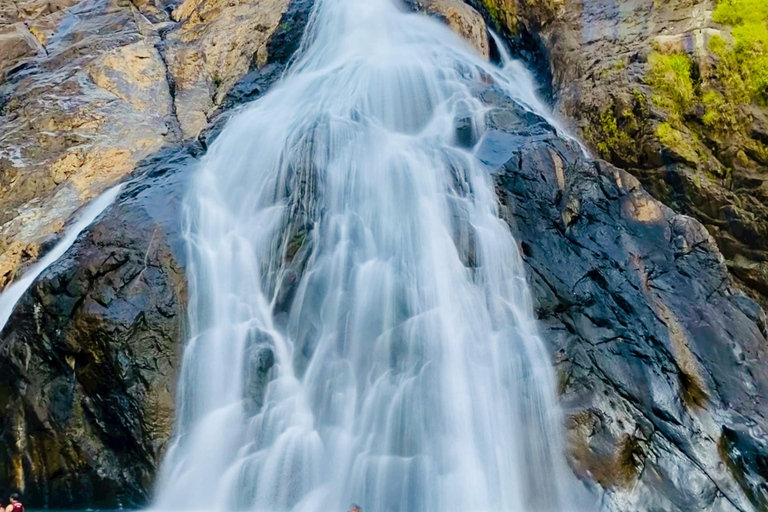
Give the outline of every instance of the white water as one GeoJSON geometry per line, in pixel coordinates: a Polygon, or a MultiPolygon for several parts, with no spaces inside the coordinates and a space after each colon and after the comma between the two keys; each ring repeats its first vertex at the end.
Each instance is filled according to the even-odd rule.
{"type": "Polygon", "coordinates": [[[523,62],[517,59],[512,58],[505,44],[495,32],[489,30],[490,37],[492,38],[499,52],[501,66],[502,68],[501,74],[509,81],[508,88],[516,91],[518,99],[524,103],[535,112],[547,117],[548,122],[560,132],[564,132],[564,130],[552,116],[546,116],[548,109],[536,93],[537,89],[533,75],[525,66],[523,62]]]}
{"type": "Polygon", "coordinates": [[[493,40],[499,52],[501,67],[501,75],[507,80],[506,89],[516,91],[516,99],[533,111],[545,118],[550,125],[554,127],[560,137],[568,140],[579,146],[584,157],[590,159],[592,158],[587,148],[577,139],[570,134],[557,117],[552,114],[546,105],[537,94],[537,88],[534,76],[521,60],[512,58],[503,40],[493,31],[489,29],[489,35],[493,40]]]}
{"type": "Polygon", "coordinates": [[[318,0],[297,60],[279,85],[228,123],[200,165],[186,204],[186,233],[190,255],[189,339],[184,353],[179,391],[178,432],[162,466],[156,508],[316,512],[341,512],[354,500],[367,512],[565,511],[574,509],[570,473],[565,464],[550,361],[537,332],[521,261],[509,229],[500,219],[490,175],[473,155],[455,145],[455,120],[471,117],[476,133],[483,133],[485,108],[472,94],[492,80],[533,110],[531,79],[515,80],[481,60],[445,27],[421,15],[408,14],[391,0],[318,0]],[[252,362],[268,360],[269,348],[276,359],[261,407],[252,362]],[[294,297],[284,294],[298,277],[294,297]]]}
{"type": "Polygon", "coordinates": [[[121,185],[117,185],[103,193],[83,208],[77,219],[66,231],[64,235],[58,243],[26,272],[21,278],[10,285],[0,295],[0,332],[1,332],[14,310],[16,305],[22,296],[44,270],[57,261],[74,243],[82,231],[86,228],[115,200],[121,189],[121,185]]]}

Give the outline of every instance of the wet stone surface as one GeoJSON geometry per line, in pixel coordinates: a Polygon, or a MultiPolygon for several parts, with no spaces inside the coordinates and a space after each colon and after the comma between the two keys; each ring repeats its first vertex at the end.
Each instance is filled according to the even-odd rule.
{"type": "MultiPolygon", "coordinates": [[[[586,160],[577,145],[561,140],[543,119],[520,108],[489,84],[479,86],[478,96],[491,107],[487,115],[488,131],[478,140],[470,135],[458,141],[487,165],[494,177],[501,213],[512,229],[527,269],[536,315],[556,368],[570,463],[578,476],[592,488],[605,510],[631,512],[664,510],[747,511],[765,507],[766,463],[766,318],[758,305],[735,288],[713,240],[699,222],[676,213],[650,197],[632,176],[604,162],[586,160]]],[[[141,160],[116,204],[103,214],[60,261],[46,271],[21,301],[0,342],[0,479],[23,489],[35,507],[146,505],[161,455],[171,434],[186,302],[185,251],[180,222],[181,202],[189,172],[226,118],[225,114],[203,131],[199,143],[169,144],[141,160]]],[[[258,410],[275,361],[269,338],[255,332],[247,368],[249,405],[258,410]]],[[[230,88],[222,102],[230,108],[261,95],[280,74],[287,59],[252,70],[230,88]]],[[[310,249],[298,241],[287,256],[298,280],[310,249]]],[[[293,292],[288,279],[275,306],[278,325],[293,292]]],[[[297,28],[306,20],[306,2],[297,2],[305,11],[292,11],[297,28]]],[[[306,237],[305,226],[295,226],[290,240],[306,237]]],[[[465,265],[478,264],[468,249],[465,265]]],[[[460,234],[471,249],[472,232],[460,234]]]]}

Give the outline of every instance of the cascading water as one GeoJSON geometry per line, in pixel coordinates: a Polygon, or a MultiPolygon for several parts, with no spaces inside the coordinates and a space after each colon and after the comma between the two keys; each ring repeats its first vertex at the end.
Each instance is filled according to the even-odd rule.
{"type": "Polygon", "coordinates": [[[442,24],[406,11],[392,0],[317,0],[297,61],[278,86],[229,122],[202,162],[186,204],[190,291],[189,338],[183,359],[176,438],[166,457],[158,486],[156,508],[320,512],[342,511],[354,500],[367,512],[434,512],[573,510],[569,471],[564,462],[550,360],[537,334],[523,269],[510,229],[499,219],[495,193],[487,169],[456,140],[459,122],[482,135],[486,109],[472,91],[491,80],[504,84],[506,93],[524,103],[533,84],[517,83],[480,59],[442,24]]]}

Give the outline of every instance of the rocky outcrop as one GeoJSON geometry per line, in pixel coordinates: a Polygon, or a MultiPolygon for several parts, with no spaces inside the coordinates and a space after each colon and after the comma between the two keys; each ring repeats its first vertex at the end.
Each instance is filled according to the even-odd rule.
{"type": "Polygon", "coordinates": [[[0,476],[4,485],[24,490],[32,507],[91,506],[112,508],[145,504],[157,465],[172,431],[175,405],[175,386],[179,363],[186,301],[185,256],[179,221],[183,171],[191,158],[186,152],[167,150],[139,170],[140,182],[128,185],[120,199],[73,247],[38,279],[20,303],[3,332],[0,353],[0,476]]]}
{"type": "Polygon", "coordinates": [[[462,0],[411,0],[410,4],[414,9],[434,16],[446,23],[452,30],[463,37],[487,60],[490,56],[490,47],[486,24],[480,13],[462,0]]]}
{"type": "MultiPolygon", "coordinates": [[[[218,121],[222,110],[248,98],[274,80],[295,50],[312,5],[312,0],[182,0],[18,0],[0,8],[0,155],[0,289],[16,277],[18,271],[38,257],[41,245],[53,238],[81,205],[132,173],[142,159],[166,146],[193,139],[218,121]]],[[[420,8],[443,19],[487,57],[489,49],[484,19],[473,9],[459,0],[431,0],[417,4],[420,8]]]]}
{"type": "Polygon", "coordinates": [[[579,148],[555,137],[550,127],[491,89],[480,96],[494,107],[488,115],[495,128],[482,139],[476,154],[496,171],[502,213],[512,228],[529,272],[536,313],[556,364],[561,401],[567,414],[567,437],[570,461],[579,477],[592,482],[604,510],[750,510],[764,508],[766,411],[763,397],[768,389],[768,372],[763,363],[768,349],[766,319],[760,307],[736,288],[712,237],[697,220],[677,214],[652,198],[633,176],[602,161],[585,161],[579,148]],[[507,120],[525,118],[520,129],[507,120]]]}
{"type": "Polygon", "coordinates": [[[271,39],[279,33],[295,32],[293,25],[281,26],[281,22],[291,20],[306,0],[237,0],[233,2],[214,0],[17,0],[0,6],[0,181],[0,289],[15,277],[18,270],[36,258],[41,244],[60,231],[63,225],[82,204],[132,173],[140,161],[164,147],[198,136],[241,77],[275,59],[269,59],[271,39]]]}
{"type": "Polygon", "coordinates": [[[195,137],[205,128],[211,116],[233,85],[255,65],[260,67],[266,64],[268,59],[267,45],[288,8],[290,0],[245,1],[233,2],[222,0],[186,0],[170,13],[173,20],[181,23],[180,27],[166,36],[168,47],[166,55],[170,74],[175,84],[175,107],[184,138],[195,137]]]}
{"type": "Polygon", "coordinates": [[[214,127],[200,136],[203,144],[225,117],[221,112],[264,91],[274,81],[297,46],[311,7],[311,0],[270,3],[256,1],[222,2],[85,1],[15,1],[13,9],[0,7],[0,21],[37,37],[36,51],[20,55],[0,86],[0,153],[2,224],[0,231],[0,287],[44,250],[80,205],[114,183],[132,177],[115,206],[98,221],[57,264],[48,269],[23,298],[2,334],[0,349],[0,483],[25,492],[32,507],[114,507],[146,505],[157,465],[171,434],[186,295],[179,211],[185,170],[193,166],[191,153],[202,149],[196,138],[211,117],[214,127]],[[219,32],[227,32],[227,50],[215,47],[222,41],[219,32]],[[258,26],[239,22],[244,18],[258,21],[258,26]],[[204,123],[186,123],[202,116],[204,123]]]}
{"type": "Polygon", "coordinates": [[[595,153],[632,173],[657,198],[675,210],[699,219],[713,236],[726,258],[728,267],[749,293],[765,302],[768,291],[768,195],[768,148],[765,86],[760,70],[768,66],[767,14],[758,2],[701,0],[595,2],[579,0],[476,0],[472,1],[495,25],[505,29],[514,48],[522,55],[543,64],[539,78],[550,81],[544,95],[552,97],[556,109],[591,146],[595,153]]]}
{"type": "Polygon", "coordinates": [[[0,92],[0,177],[0,204],[2,208],[0,234],[0,285],[7,283],[25,260],[35,256],[40,242],[58,231],[79,206],[132,172],[137,162],[174,138],[171,95],[157,33],[143,33],[142,16],[129,1],[41,1],[14,2],[18,8],[6,16],[7,25],[26,32],[34,46],[5,70],[0,92]]]}

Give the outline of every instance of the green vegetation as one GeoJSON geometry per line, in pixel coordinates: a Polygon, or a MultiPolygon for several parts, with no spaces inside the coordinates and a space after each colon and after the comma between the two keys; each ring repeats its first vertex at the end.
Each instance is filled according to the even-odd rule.
{"type": "Polygon", "coordinates": [[[654,53],[649,56],[649,64],[648,81],[656,93],[652,98],[653,103],[666,110],[674,120],[678,121],[692,107],[696,100],[696,86],[692,77],[693,63],[687,55],[679,53],[670,54],[654,53]]]}
{"type": "Polygon", "coordinates": [[[763,0],[722,0],[718,5],[714,15],[715,22],[735,26],[764,23],[768,18],[768,4],[763,0]]]}
{"type": "Polygon", "coordinates": [[[653,88],[654,94],[651,99],[653,104],[667,112],[667,122],[656,127],[656,134],[662,144],[693,164],[699,162],[703,157],[699,143],[699,138],[723,142],[736,135],[748,138],[747,131],[751,120],[745,108],[751,104],[768,105],[768,0],[720,0],[714,14],[714,21],[732,27],[731,37],[714,35],[709,41],[709,50],[717,58],[712,68],[704,70],[700,79],[697,64],[687,54],[654,52],[648,58],[647,82],[653,88]],[[698,105],[704,105],[699,123],[684,122],[685,115],[690,113],[698,105]]]}
{"type": "Polygon", "coordinates": [[[658,125],[655,131],[655,135],[657,136],[661,144],[673,151],[690,163],[696,165],[701,161],[696,146],[695,141],[690,139],[686,134],[672,126],[672,124],[666,122],[658,125]]]}
{"type": "Polygon", "coordinates": [[[721,93],[714,89],[706,92],[702,97],[702,102],[705,107],[705,112],[701,119],[704,125],[713,130],[714,135],[723,137],[738,130],[740,125],[738,113],[733,102],[728,101],[721,93]]]}
{"type": "Polygon", "coordinates": [[[733,27],[732,33],[733,41],[728,43],[721,37],[714,37],[710,43],[710,50],[719,57],[718,70],[718,78],[724,83],[726,96],[740,102],[750,100],[762,105],[768,105],[768,3],[764,0],[720,0],[714,14],[714,21],[733,27]]]}
{"type": "Polygon", "coordinates": [[[481,0],[483,5],[491,18],[498,26],[507,28],[513,35],[517,33],[517,19],[513,1],[507,0],[481,0]]]}
{"type": "MultiPolygon", "coordinates": [[[[596,146],[601,157],[605,158],[609,158],[612,152],[619,152],[625,149],[633,143],[630,137],[623,131],[619,129],[617,120],[613,113],[613,108],[609,107],[600,114],[599,127],[600,132],[596,146]]],[[[631,112],[628,113],[631,117],[631,112]]]]}

